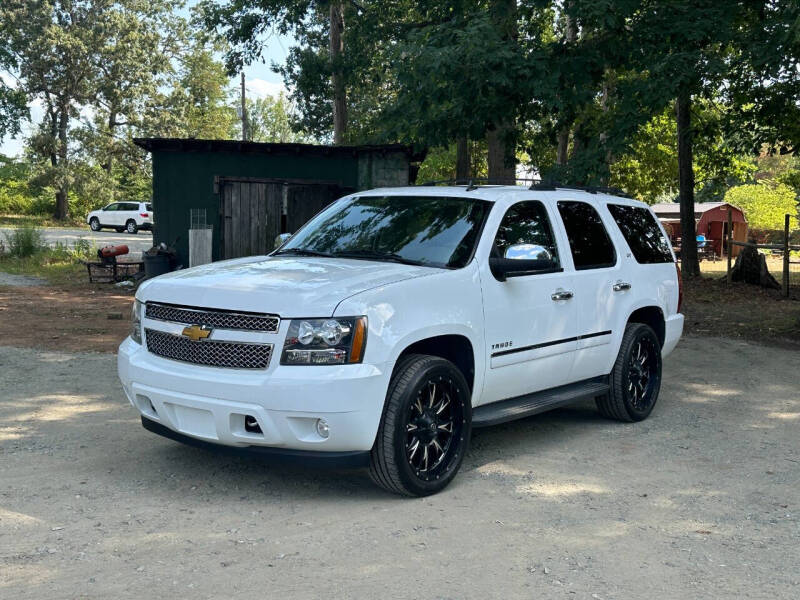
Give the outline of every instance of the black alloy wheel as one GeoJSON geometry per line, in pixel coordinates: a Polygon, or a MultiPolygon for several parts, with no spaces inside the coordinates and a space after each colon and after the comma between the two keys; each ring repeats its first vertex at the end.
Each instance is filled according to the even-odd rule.
{"type": "Polygon", "coordinates": [[[648,417],[657,402],[661,386],[662,370],[661,347],[658,337],[650,326],[640,323],[627,323],[619,352],[612,371],[609,375],[610,390],[607,394],[596,399],[597,406],[601,414],[609,418],[627,422],[640,421],[648,417]]]}
{"type": "Polygon", "coordinates": [[[439,492],[455,477],[468,447],[471,430],[471,412],[469,387],[460,370],[450,362],[442,358],[423,355],[411,355],[401,361],[395,370],[390,384],[383,416],[371,455],[370,475],[377,484],[392,492],[412,496],[423,496],[439,492]]]}

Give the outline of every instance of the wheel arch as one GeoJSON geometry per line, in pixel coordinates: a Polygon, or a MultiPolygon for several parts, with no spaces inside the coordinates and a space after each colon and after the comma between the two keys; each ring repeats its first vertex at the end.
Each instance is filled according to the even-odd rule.
{"type": "Polygon", "coordinates": [[[628,318],[626,323],[640,323],[648,325],[653,329],[657,336],[661,347],[665,344],[665,321],[663,309],[655,305],[647,305],[638,308],[631,313],[628,318]]]}
{"type": "Polygon", "coordinates": [[[469,386],[471,395],[474,394],[476,378],[474,346],[468,337],[462,334],[448,333],[423,338],[406,345],[395,360],[393,370],[400,365],[404,357],[413,354],[422,354],[440,357],[452,362],[463,374],[469,386]]]}

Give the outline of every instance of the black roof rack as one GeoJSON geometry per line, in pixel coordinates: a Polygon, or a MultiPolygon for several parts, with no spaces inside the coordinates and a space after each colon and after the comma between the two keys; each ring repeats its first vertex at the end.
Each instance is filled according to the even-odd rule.
{"type": "Polygon", "coordinates": [[[544,180],[525,179],[521,178],[516,179],[512,178],[503,179],[491,178],[470,178],[466,179],[456,179],[428,181],[418,185],[425,186],[430,186],[445,185],[458,186],[462,185],[466,186],[466,191],[471,191],[483,185],[515,185],[519,182],[530,183],[529,190],[546,191],[554,191],[559,189],[585,191],[592,194],[601,193],[623,197],[632,199],[633,197],[619,188],[598,186],[584,186],[566,185],[555,182],[544,180]]]}

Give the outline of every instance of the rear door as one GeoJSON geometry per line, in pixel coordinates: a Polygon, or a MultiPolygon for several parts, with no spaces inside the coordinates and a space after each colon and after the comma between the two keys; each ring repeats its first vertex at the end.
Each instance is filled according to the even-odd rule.
{"type": "Polygon", "coordinates": [[[130,219],[137,223],[141,223],[141,218],[139,215],[139,203],[125,202],[120,204],[122,208],[119,213],[120,217],[120,224],[125,225],[130,219]]]}
{"type": "Polygon", "coordinates": [[[575,381],[608,374],[609,353],[613,351],[612,341],[621,336],[620,326],[624,326],[626,297],[631,285],[622,275],[622,262],[609,232],[611,224],[605,222],[597,208],[588,202],[573,200],[559,200],[556,205],[567,237],[574,270],[574,302],[577,313],[577,348],[574,365],[570,379],[575,381]]]}
{"type": "Polygon", "coordinates": [[[482,261],[480,274],[484,300],[486,347],[489,354],[482,404],[513,397],[567,383],[576,347],[576,306],[571,298],[572,290],[571,274],[563,270],[562,256],[569,250],[559,243],[552,226],[553,216],[543,202],[531,200],[519,202],[508,208],[494,235],[493,255],[508,258],[532,258],[531,251],[541,258],[544,251],[560,266],[551,271],[510,278],[501,282],[494,276],[486,259],[482,261]]]}

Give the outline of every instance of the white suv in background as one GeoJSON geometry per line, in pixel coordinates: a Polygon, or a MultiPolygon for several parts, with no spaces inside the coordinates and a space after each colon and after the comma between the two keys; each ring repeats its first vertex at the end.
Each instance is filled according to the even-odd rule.
{"type": "Polygon", "coordinates": [[[136,234],[139,229],[150,230],[153,225],[153,217],[152,204],[143,202],[114,202],[103,208],[89,213],[86,220],[92,231],[99,231],[104,228],[113,228],[120,232],[126,231],[131,234],[136,234]]]}
{"type": "Polygon", "coordinates": [[[522,418],[590,397],[605,417],[631,422],[647,418],[656,403],[661,383],[661,359],[674,349],[682,333],[680,274],[663,228],[646,204],[598,191],[558,187],[472,186],[376,189],[343,197],[317,215],[272,254],[226,261],[175,272],[145,282],[136,292],[131,335],[119,346],[118,371],[126,395],[148,430],[190,444],[293,459],[367,465],[374,481],[390,491],[418,497],[439,491],[453,479],[467,451],[472,429],[522,418]]]}

